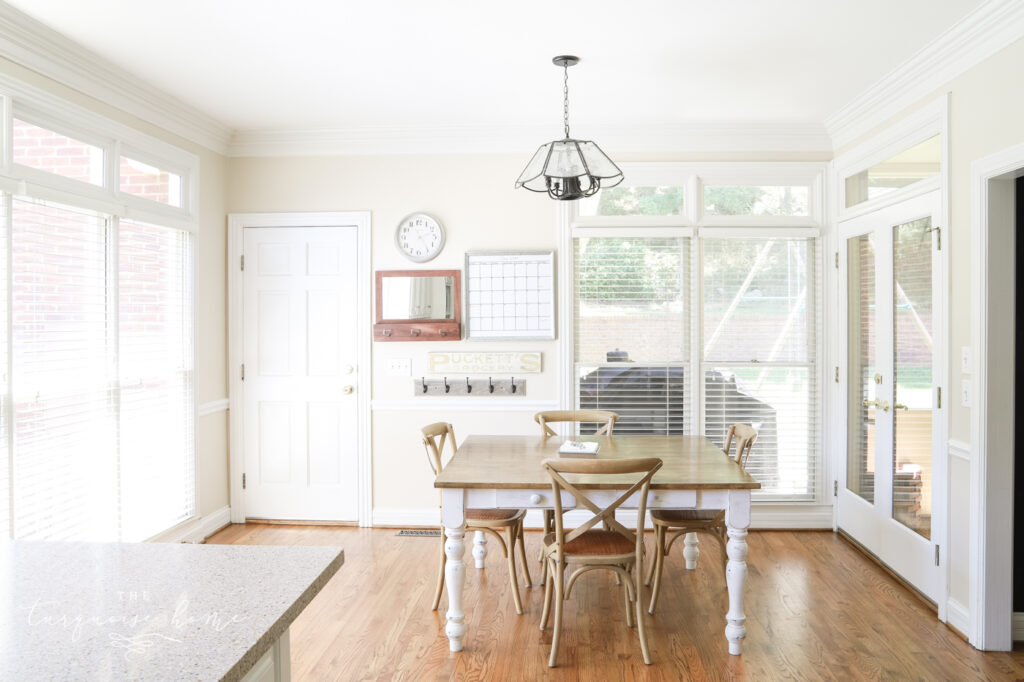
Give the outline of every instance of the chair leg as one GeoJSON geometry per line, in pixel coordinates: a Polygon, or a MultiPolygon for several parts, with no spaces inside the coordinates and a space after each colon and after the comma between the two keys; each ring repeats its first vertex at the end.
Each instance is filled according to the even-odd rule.
{"type": "Polygon", "coordinates": [[[644,619],[646,614],[643,613],[643,590],[644,586],[641,580],[641,571],[639,566],[634,569],[636,587],[635,614],[643,658],[646,665],[650,665],[652,663],[647,641],[645,621],[644,619]]]}
{"type": "MultiPolygon", "coordinates": [[[[623,591],[625,608],[626,622],[627,627],[631,628],[634,627],[633,616],[633,607],[631,600],[632,595],[628,585],[623,585],[623,591]]],[[[620,572],[616,571],[616,575],[618,576],[620,572]]]]}
{"type": "Polygon", "coordinates": [[[554,604],[555,610],[555,617],[554,630],[552,640],[552,646],[549,661],[549,667],[556,667],[557,663],[557,656],[560,639],[562,621],[564,598],[563,594],[564,578],[564,564],[558,564],[551,569],[555,576],[554,604]]]}
{"type": "Polygon", "coordinates": [[[660,539],[663,528],[657,525],[654,528],[655,535],[654,550],[655,555],[652,559],[648,568],[647,575],[645,581],[645,585],[650,586],[653,578],[657,557],[664,552],[663,542],[660,539]]]}
{"type": "MultiPolygon", "coordinates": [[[[544,598],[544,602],[540,624],[540,629],[543,630],[547,628],[549,616],[550,615],[553,585],[553,576],[551,571],[547,571],[547,579],[544,584],[545,589],[544,598]]],[[[548,561],[545,559],[545,566],[547,566],[548,561]]]]}
{"type": "Polygon", "coordinates": [[[655,558],[652,569],[654,575],[651,600],[648,611],[650,614],[654,614],[660,591],[665,553],[664,546],[666,530],[662,525],[656,528],[656,543],[655,558]]]}
{"type": "Polygon", "coordinates": [[[519,591],[514,547],[517,534],[517,529],[516,525],[511,525],[507,527],[509,548],[507,555],[509,567],[509,573],[514,601],[517,615],[522,615],[523,609],[521,598],[519,591]]]}
{"type": "Polygon", "coordinates": [[[438,608],[445,582],[445,567],[446,563],[445,540],[444,532],[442,530],[442,543],[441,548],[439,572],[435,596],[433,601],[432,610],[436,611],[438,608]]]}
{"type": "Polygon", "coordinates": [[[525,552],[525,536],[523,524],[521,520],[518,526],[518,545],[520,556],[520,560],[523,566],[526,580],[526,587],[532,587],[532,578],[529,570],[525,552]]]}

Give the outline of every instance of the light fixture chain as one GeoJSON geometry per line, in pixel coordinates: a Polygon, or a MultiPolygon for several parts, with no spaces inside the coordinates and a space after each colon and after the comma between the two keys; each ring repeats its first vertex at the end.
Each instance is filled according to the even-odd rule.
{"type": "Polygon", "coordinates": [[[568,95],[568,63],[564,67],[564,86],[563,90],[564,100],[563,110],[564,120],[564,130],[566,139],[570,138],[570,132],[568,118],[569,114],[568,95]]]}

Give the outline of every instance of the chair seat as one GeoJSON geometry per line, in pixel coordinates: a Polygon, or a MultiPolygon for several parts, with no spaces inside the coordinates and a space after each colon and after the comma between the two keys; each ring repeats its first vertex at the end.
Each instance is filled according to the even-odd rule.
{"type": "MultiPolygon", "coordinates": [[[[635,544],[631,541],[616,531],[600,530],[588,530],[580,536],[566,543],[563,552],[567,555],[603,556],[610,555],[631,554],[635,552],[635,544]]],[[[548,533],[544,539],[544,544],[549,547],[555,543],[555,533],[548,533]]]]}
{"type": "Polygon", "coordinates": [[[711,522],[725,513],[721,510],[651,510],[651,519],[657,524],[666,525],[677,525],[696,522],[711,522]]]}
{"type": "Polygon", "coordinates": [[[524,511],[520,509],[467,509],[465,513],[467,521],[504,521],[514,519],[524,511]]]}

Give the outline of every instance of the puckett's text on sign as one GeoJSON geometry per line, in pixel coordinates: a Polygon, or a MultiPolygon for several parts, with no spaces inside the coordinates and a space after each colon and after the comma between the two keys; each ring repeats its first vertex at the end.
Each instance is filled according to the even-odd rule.
{"type": "Polygon", "coordinates": [[[432,374],[488,374],[517,374],[540,373],[542,366],[542,353],[538,351],[520,352],[505,351],[501,352],[432,352],[428,354],[428,371],[432,374]]]}

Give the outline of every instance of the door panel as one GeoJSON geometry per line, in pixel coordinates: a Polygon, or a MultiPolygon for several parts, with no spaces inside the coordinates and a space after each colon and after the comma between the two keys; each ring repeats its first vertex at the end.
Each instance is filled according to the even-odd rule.
{"type": "Polygon", "coordinates": [[[357,482],[356,325],[345,323],[356,318],[356,227],[244,228],[243,251],[246,261],[243,279],[244,364],[246,368],[243,424],[246,477],[245,506],[248,518],[357,521],[357,482]]]}
{"type": "Polygon", "coordinates": [[[846,402],[846,463],[837,497],[837,525],[929,598],[936,599],[939,581],[932,543],[933,473],[940,440],[936,436],[936,364],[940,361],[933,341],[934,313],[939,288],[936,284],[936,243],[933,226],[939,208],[937,191],[848,221],[840,226],[843,342],[847,364],[844,394],[846,402]]]}

